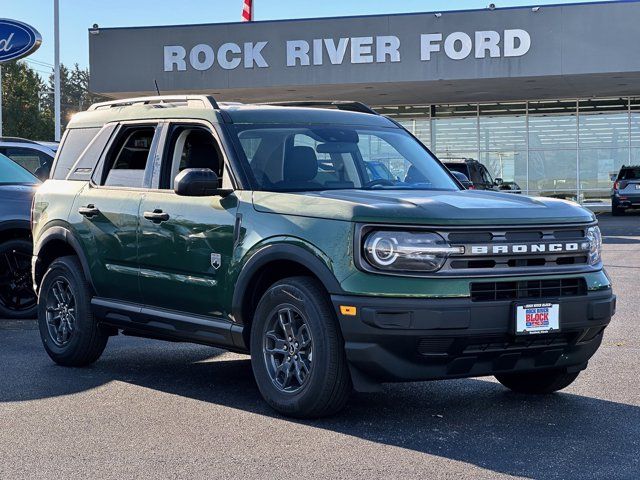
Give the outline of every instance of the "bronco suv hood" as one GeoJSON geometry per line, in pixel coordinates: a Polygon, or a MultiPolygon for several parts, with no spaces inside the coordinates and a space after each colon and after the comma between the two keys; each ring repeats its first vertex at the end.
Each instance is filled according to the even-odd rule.
{"type": "Polygon", "coordinates": [[[416,224],[425,225],[471,225],[502,224],[519,225],[549,223],[583,223],[595,220],[594,214],[574,203],[563,200],[487,191],[361,190],[327,190],[319,192],[278,193],[274,192],[254,192],[254,207],[262,212],[359,222],[416,224]]]}

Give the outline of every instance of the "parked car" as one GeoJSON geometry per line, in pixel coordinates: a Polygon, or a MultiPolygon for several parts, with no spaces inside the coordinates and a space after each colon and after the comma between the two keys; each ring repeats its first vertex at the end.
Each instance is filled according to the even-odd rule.
{"type": "Polygon", "coordinates": [[[275,410],[298,418],[334,414],[344,406],[353,387],[359,391],[379,391],[381,382],[425,380],[493,375],[505,386],[517,392],[547,394],[571,385],[598,347],[614,312],[615,298],[601,260],[601,239],[595,214],[574,204],[462,188],[434,156],[401,125],[356,102],[302,103],[266,106],[219,103],[207,96],[160,96],[100,103],[71,119],[50,179],[37,190],[33,207],[34,283],[39,292],[38,319],[43,346],[55,363],[79,367],[98,360],[111,336],[119,333],[210,345],[250,354],[254,376],[262,396],[275,410]],[[404,179],[377,178],[366,169],[372,143],[402,156],[409,168],[404,179]]]}
{"type": "Polygon", "coordinates": [[[5,155],[29,171],[35,176],[42,181],[48,178],[50,171],[58,146],[57,142],[38,142],[16,137],[0,137],[0,154],[5,155]]]}
{"type": "Polygon", "coordinates": [[[612,208],[612,215],[620,215],[624,214],[625,210],[629,208],[640,207],[640,166],[622,166],[614,182],[611,194],[612,208]]]}
{"type": "Polygon", "coordinates": [[[7,157],[0,154],[0,319],[35,318],[37,309],[35,293],[32,288],[31,269],[32,244],[30,226],[30,211],[32,198],[36,188],[40,183],[36,177],[25,169],[7,157]]]}
{"type": "Polygon", "coordinates": [[[453,170],[451,172],[456,179],[467,189],[475,189],[474,185],[473,184],[468,178],[466,175],[460,172],[453,170]]]}
{"type": "Polygon", "coordinates": [[[493,179],[485,165],[475,159],[467,158],[440,158],[449,170],[458,172],[464,174],[473,185],[473,189],[484,190],[507,191],[511,193],[521,193],[521,187],[515,182],[506,182],[499,178],[493,179]]]}

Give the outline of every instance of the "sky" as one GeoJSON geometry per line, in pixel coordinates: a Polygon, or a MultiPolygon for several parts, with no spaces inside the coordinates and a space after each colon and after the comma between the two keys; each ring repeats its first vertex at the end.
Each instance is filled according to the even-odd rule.
{"type": "MultiPolygon", "coordinates": [[[[111,27],[235,22],[240,20],[243,0],[60,0],[60,46],[62,63],[69,65],[77,63],[83,68],[89,65],[87,30],[94,24],[104,27],[111,27]]],[[[437,12],[441,11],[485,8],[492,2],[488,0],[326,0],[319,1],[298,0],[254,0],[254,20],[263,20],[419,12],[437,12]]],[[[36,28],[44,39],[39,50],[27,58],[28,63],[43,76],[49,73],[53,63],[53,0],[0,0],[0,17],[23,21],[36,28]]],[[[539,2],[532,0],[493,0],[497,8],[514,6],[576,3],[576,0],[551,0],[539,2]]]]}

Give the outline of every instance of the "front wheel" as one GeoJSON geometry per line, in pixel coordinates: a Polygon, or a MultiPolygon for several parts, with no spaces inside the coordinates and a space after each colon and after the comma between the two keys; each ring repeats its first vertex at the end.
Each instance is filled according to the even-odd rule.
{"type": "Polygon", "coordinates": [[[549,394],[565,388],[571,384],[578,377],[579,372],[570,373],[563,370],[549,370],[545,371],[524,373],[504,374],[496,375],[496,379],[503,385],[513,391],[518,393],[531,394],[549,394]]]}
{"type": "Polygon", "coordinates": [[[39,292],[38,309],[38,321],[41,338],[46,352],[56,363],[66,366],[86,366],[96,361],[105,349],[109,335],[99,327],[91,311],[91,290],[84,275],[81,265],[76,257],[68,256],[55,260],[44,275],[39,292]]]}
{"type": "Polygon", "coordinates": [[[306,277],[291,277],[278,282],[267,290],[257,306],[251,331],[251,356],[253,372],[259,389],[263,397],[275,410],[290,416],[302,418],[314,418],[333,414],[343,408],[351,391],[351,382],[344,350],[344,342],[331,305],[326,292],[316,280],[306,277]]]}

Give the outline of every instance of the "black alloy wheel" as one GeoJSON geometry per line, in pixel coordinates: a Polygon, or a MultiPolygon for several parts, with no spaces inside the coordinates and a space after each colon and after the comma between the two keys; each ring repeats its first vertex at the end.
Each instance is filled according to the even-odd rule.
{"type": "Polygon", "coordinates": [[[37,311],[37,297],[32,286],[31,266],[32,250],[32,242],[22,239],[15,239],[0,244],[0,318],[18,319],[35,318],[37,311]]]}
{"type": "Polygon", "coordinates": [[[55,279],[44,300],[46,303],[46,322],[50,339],[57,347],[63,347],[69,343],[74,333],[76,326],[76,300],[72,290],[66,278],[61,276],[55,279]]]}
{"type": "Polygon", "coordinates": [[[272,382],[281,392],[294,393],[300,390],[305,384],[310,375],[313,363],[313,340],[305,318],[304,314],[293,305],[284,305],[275,311],[265,326],[263,353],[268,372],[272,382]]]}

